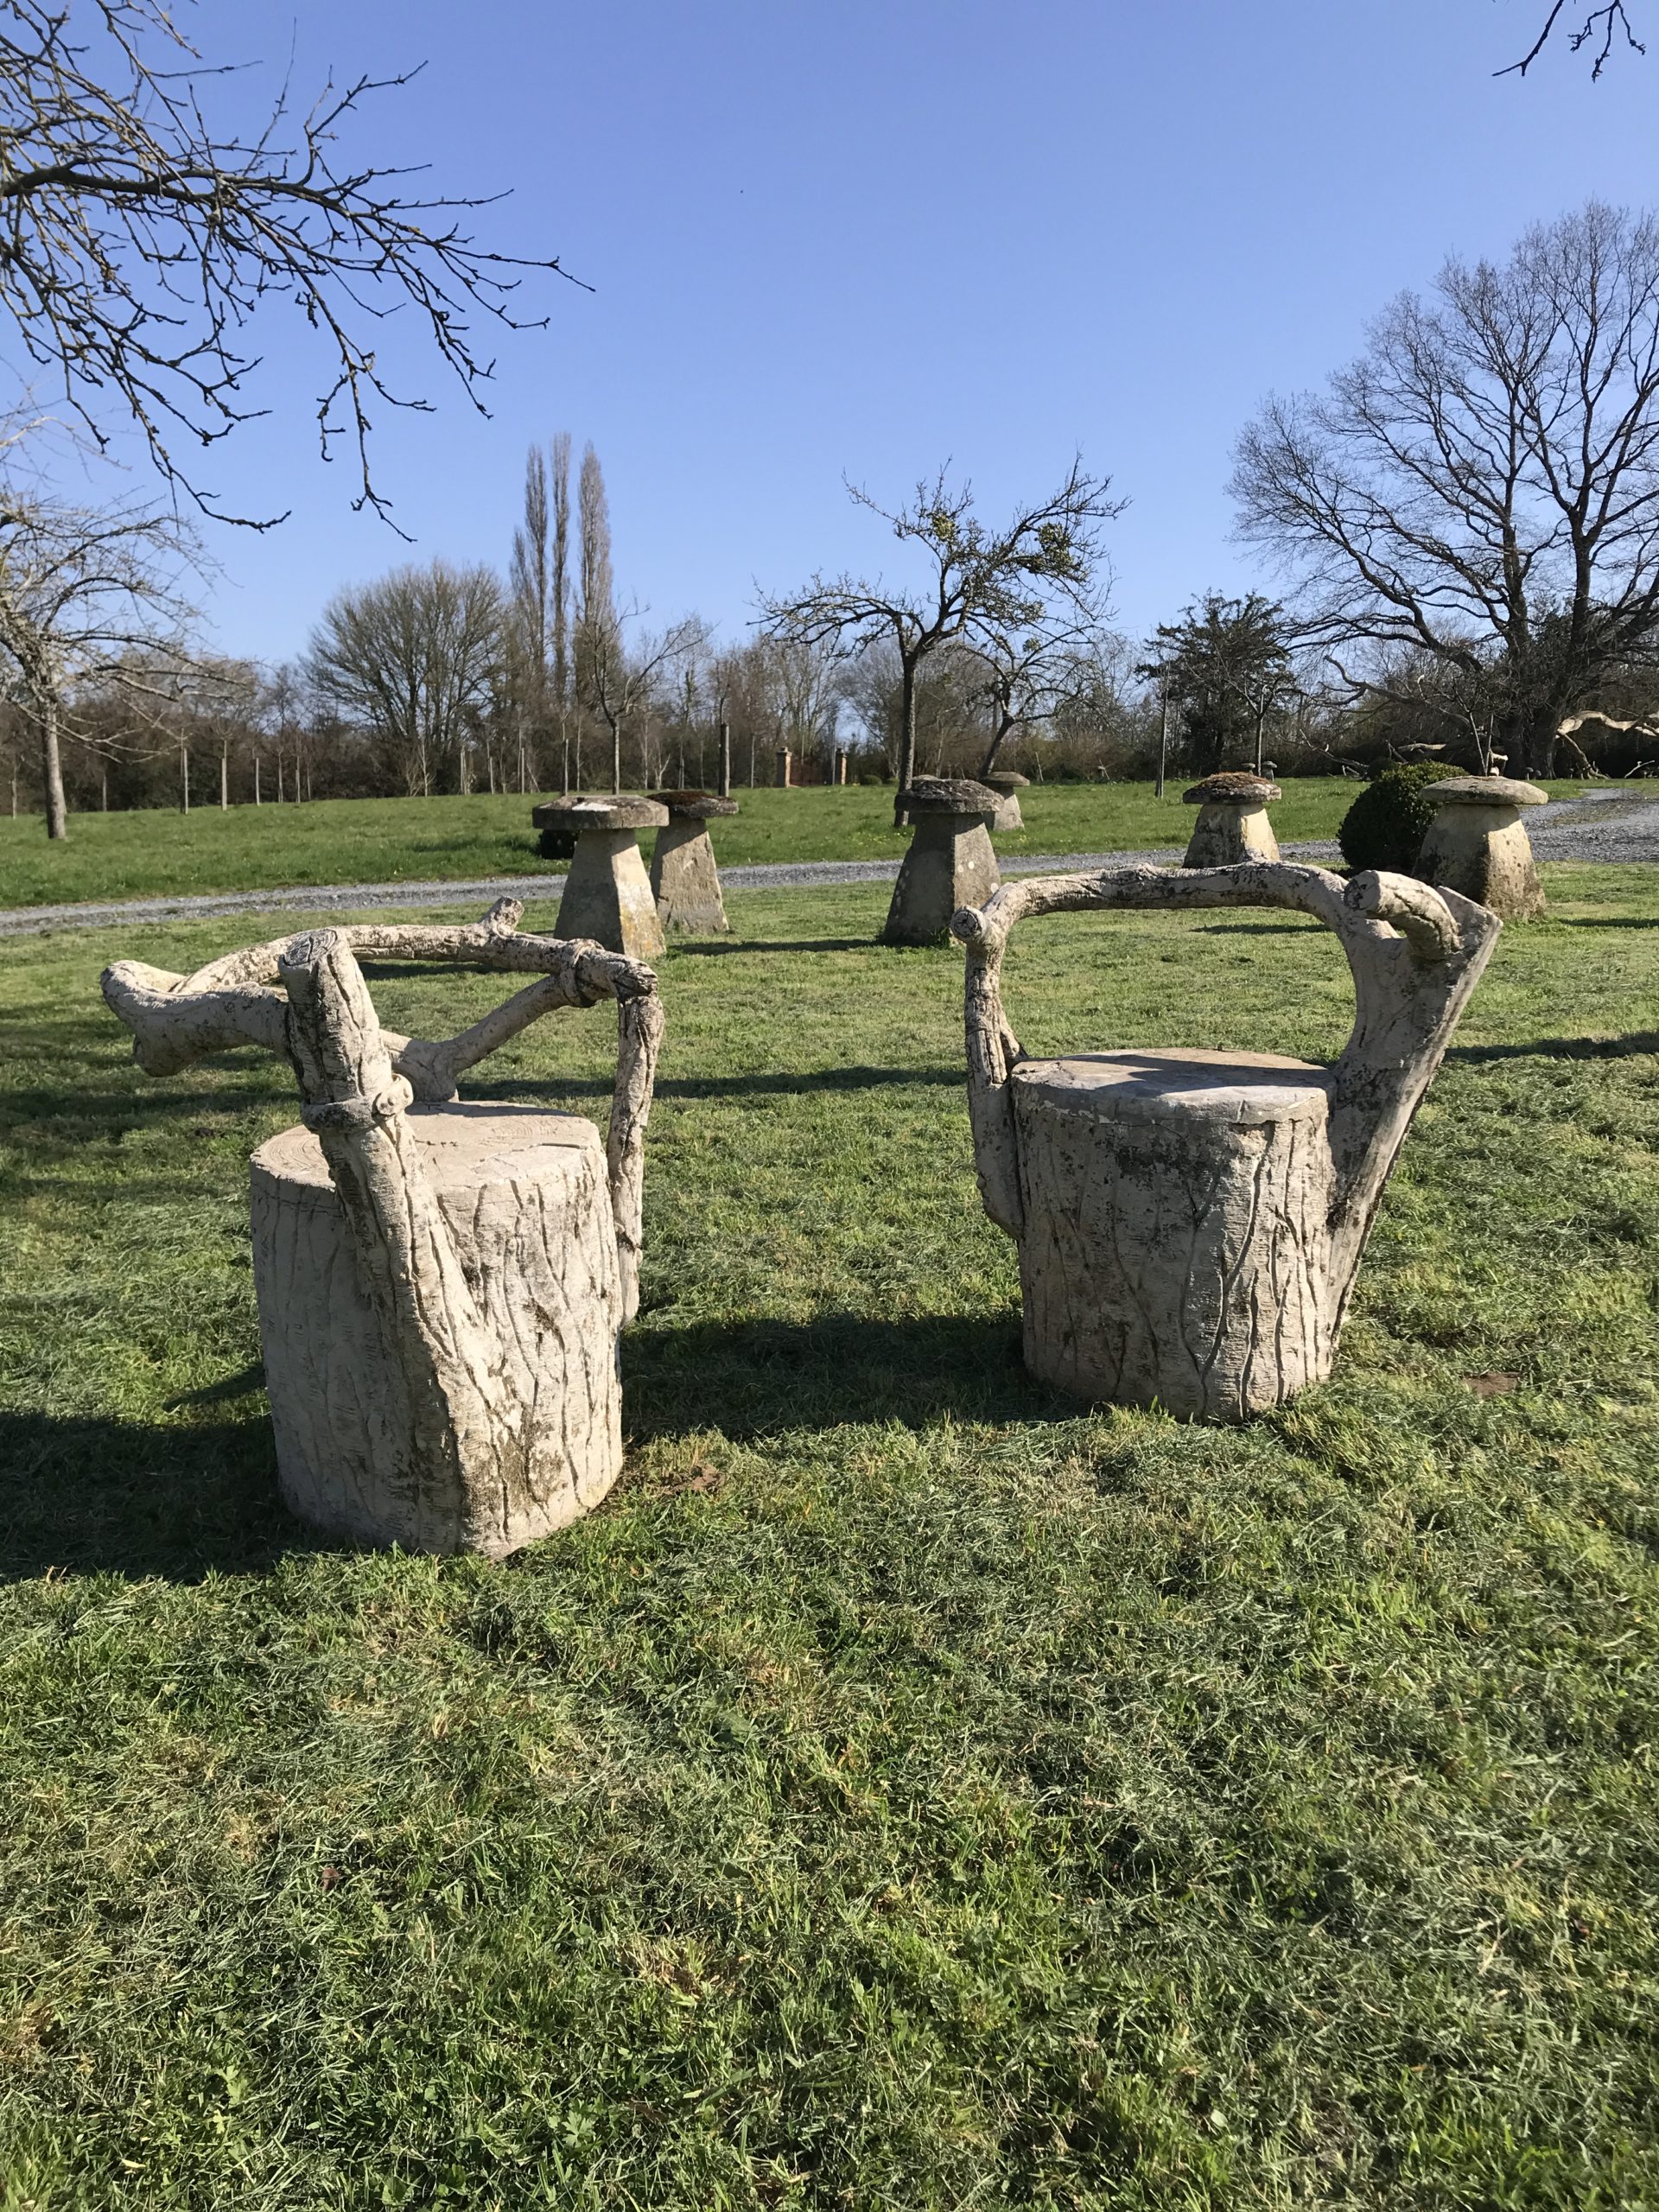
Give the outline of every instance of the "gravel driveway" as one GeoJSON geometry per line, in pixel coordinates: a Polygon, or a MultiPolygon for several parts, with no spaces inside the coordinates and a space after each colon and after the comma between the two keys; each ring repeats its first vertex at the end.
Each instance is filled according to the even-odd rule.
{"type": "MultiPolygon", "coordinates": [[[[175,921],[242,913],[319,912],[472,905],[508,896],[543,904],[557,899],[565,881],[563,875],[545,873],[524,876],[294,887],[253,892],[0,909],[0,937],[105,927],[119,923],[175,921]]],[[[1558,803],[1528,819],[1532,844],[1539,859],[1621,862],[1659,861],[1659,796],[1622,786],[1558,803]]],[[[898,874],[898,861],[825,861],[734,867],[721,871],[724,885],[732,889],[799,887],[893,880],[898,874]]],[[[1173,864],[1182,849],[1173,846],[1147,850],[1009,858],[1002,866],[1006,876],[1080,872],[1134,863],[1173,864]]],[[[1340,857],[1334,841],[1286,844],[1285,857],[1332,863],[1340,857]]]]}

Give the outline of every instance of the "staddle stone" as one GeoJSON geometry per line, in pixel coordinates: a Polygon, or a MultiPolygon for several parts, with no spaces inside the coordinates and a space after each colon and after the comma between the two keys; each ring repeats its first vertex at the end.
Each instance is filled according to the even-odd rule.
{"type": "Polygon", "coordinates": [[[997,805],[996,793],[982,784],[966,779],[917,779],[906,796],[913,831],[893,893],[881,940],[893,944],[931,944],[947,938],[951,915],[961,906],[982,905],[1000,885],[1000,874],[986,826],[997,805]]]}
{"type": "Polygon", "coordinates": [[[639,828],[664,828],[671,819],[666,807],[637,794],[620,794],[611,798],[583,799],[564,810],[577,830],[576,847],[555,928],[558,937],[589,939],[629,957],[649,960],[666,949],[652,887],[634,835],[639,828]]]}
{"type": "Polygon", "coordinates": [[[1020,1062],[1010,1071],[1026,1227],[1020,1243],[1026,1362],[1033,1373],[1089,1400],[1162,1407],[1179,1415],[1243,1419],[1330,1372],[1339,1320],[1327,1281],[1333,1169],[1325,1130],[1333,1082],[1325,1068],[1274,1055],[1173,1050],[1111,1052],[1020,1062]]]}
{"type": "Polygon", "coordinates": [[[421,1160],[501,1369],[502,1402],[521,1407],[524,1457],[494,1507],[489,1529],[468,1532],[412,1479],[410,1436],[430,1411],[416,1402],[362,1268],[317,1136],[299,1125],[260,1146],[251,1164],[254,1278],[282,1495],[302,1518],[353,1538],[431,1553],[474,1548],[499,1557],[575,1519],[605,1495],[621,1469],[620,1392],[615,1356],[622,1296],[603,1144],[592,1122],[525,1106],[454,1103],[407,1109],[421,1160]]]}
{"type": "Polygon", "coordinates": [[[1183,792],[1184,802],[1200,808],[1182,864],[1188,868],[1207,868],[1262,861],[1278,861],[1281,854],[1265,808],[1283,795],[1279,785],[1251,772],[1222,772],[1200,780],[1183,792]]]}
{"type": "Polygon", "coordinates": [[[1471,775],[1444,779],[1427,787],[1437,810],[1421,850],[1418,872],[1430,884],[1455,890],[1510,921],[1531,919],[1545,911],[1546,899],[1522,816],[1522,809],[1548,804],[1548,795],[1532,784],[1497,775],[1471,775]]]}
{"type": "Polygon", "coordinates": [[[668,790],[650,795],[668,810],[669,821],[658,833],[649,880],[663,929],[703,934],[725,932],[729,930],[715,859],[707,825],[709,819],[737,816],[738,802],[700,790],[668,790]]]}
{"type": "Polygon", "coordinates": [[[1015,772],[995,771],[982,778],[983,783],[998,796],[996,809],[989,827],[993,832],[1020,831],[1024,826],[1019,796],[1019,791],[1029,787],[1030,779],[1015,772]]]}

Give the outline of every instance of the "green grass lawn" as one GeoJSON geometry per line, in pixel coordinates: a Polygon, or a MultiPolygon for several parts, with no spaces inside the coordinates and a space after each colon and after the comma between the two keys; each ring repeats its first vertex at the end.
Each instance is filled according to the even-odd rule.
{"type": "MultiPolygon", "coordinates": [[[[248,1263],[246,1153],[296,1115],[289,1076],[249,1055],[148,1081],[95,988],[118,952],[182,969],[256,933],[239,922],[0,946],[0,2202],[22,2208],[810,2208],[1035,2206],[1179,2212],[1317,2206],[1628,2212],[1659,2205],[1659,870],[1553,868],[1549,918],[1507,933],[1389,1188],[1334,1381],[1238,1432],[1076,1407],[1022,1372],[1013,1249],[979,1213],[963,1106],[957,953],[874,948],[885,889],[734,895],[734,942],[677,948],[660,964],[670,1026],[650,1143],[645,1311],[623,1350],[631,1468],[601,1511],[505,1567],[353,1553],[308,1535],[276,1506],[248,1263]]],[[[1328,1055],[1346,1032],[1350,991],[1335,941],[1300,919],[1141,915],[1031,923],[1014,939],[1008,1005],[1027,1046],[1226,1042],[1328,1055]]],[[[603,1108],[614,1032],[601,1013],[544,1022],[487,1065],[473,1092],[603,1108]]],[[[444,1033],[501,995],[500,980],[395,974],[375,986],[387,1021],[444,1033]]]]}
{"type": "MultiPolygon", "coordinates": [[[[75,815],[64,843],[49,845],[41,817],[0,819],[0,906],[324,884],[478,878],[501,874],[563,873],[566,863],[540,861],[528,819],[531,798],[477,796],[419,800],[327,801],[297,806],[75,815]]],[[[899,858],[909,835],[892,829],[892,787],[852,786],[785,791],[738,790],[741,816],[710,825],[719,858],[725,866],[817,859],[899,858]]],[[[1183,845],[1193,819],[1173,783],[1161,804],[1149,785],[1052,785],[1025,795],[1026,831],[996,840],[1005,856],[1183,845]]],[[[1343,779],[1289,780],[1273,815],[1281,840],[1331,837],[1358,787],[1343,779]]],[[[1548,787],[1563,797],[1585,787],[1565,783],[1548,787]]]]}

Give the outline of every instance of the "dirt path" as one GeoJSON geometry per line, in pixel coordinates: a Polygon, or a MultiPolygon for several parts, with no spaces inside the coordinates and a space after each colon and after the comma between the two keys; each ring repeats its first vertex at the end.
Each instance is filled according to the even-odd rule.
{"type": "MultiPolygon", "coordinates": [[[[540,906],[555,903],[563,890],[563,874],[540,874],[477,879],[285,887],[273,890],[0,909],[0,937],[104,928],[123,924],[171,922],[247,913],[295,912],[316,913],[478,905],[508,895],[540,906]]],[[[1529,822],[1538,858],[1611,862],[1659,861],[1659,798],[1623,788],[1560,803],[1529,822]]],[[[898,861],[824,861],[740,866],[721,871],[730,889],[789,888],[893,880],[898,861]]],[[[1156,849],[1014,857],[1002,864],[1006,876],[1079,872],[1133,863],[1173,863],[1179,847],[1156,849]]],[[[1334,841],[1286,844],[1287,857],[1329,863],[1339,857],[1334,841]]]]}

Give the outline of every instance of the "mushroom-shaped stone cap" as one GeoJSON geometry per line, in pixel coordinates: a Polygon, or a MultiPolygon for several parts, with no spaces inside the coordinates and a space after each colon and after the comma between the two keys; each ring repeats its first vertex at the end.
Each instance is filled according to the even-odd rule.
{"type": "Polygon", "coordinates": [[[1010,771],[994,771],[981,779],[988,786],[998,793],[1007,794],[1029,786],[1032,779],[1023,774],[1010,771]]]}
{"type": "Polygon", "coordinates": [[[537,829],[556,827],[576,806],[588,803],[588,794],[574,793],[539,801],[531,810],[531,825],[537,829]]]}
{"type": "Polygon", "coordinates": [[[1437,780],[1426,788],[1435,806],[1447,805],[1522,808],[1548,804],[1548,794],[1530,783],[1500,776],[1470,775],[1437,780]]]}
{"type": "Polygon", "coordinates": [[[671,814],[683,818],[697,819],[732,817],[739,813],[739,805],[735,800],[697,789],[658,790],[648,795],[651,800],[668,808],[671,814]]]}
{"type": "Polygon", "coordinates": [[[1201,805],[1230,805],[1255,808],[1282,798],[1281,787],[1249,771],[1219,772],[1200,780],[1183,792],[1184,802],[1201,805]]]}
{"type": "Polygon", "coordinates": [[[905,800],[912,816],[918,813],[971,816],[995,811],[999,794],[982,783],[967,779],[925,778],[913,779],[905,800]]]}
{"type": "Polygon", "coordinates": [[[595,829],[607,830],[636,830],[665,826],[669,819],[668,808],[640,795],[623,793],[608,798],[584,799],[565,810],[565,818],[577,830],[595,829]]]}

